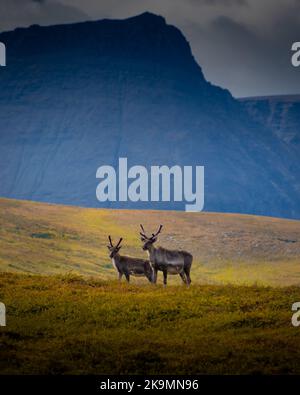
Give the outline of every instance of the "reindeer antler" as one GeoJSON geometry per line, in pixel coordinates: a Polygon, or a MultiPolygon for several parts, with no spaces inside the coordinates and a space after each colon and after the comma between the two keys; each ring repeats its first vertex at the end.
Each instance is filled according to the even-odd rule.
{"type": "Polygon", "coordinates": [[[156,238],[154,237],[158,236],[159,232],[160,233],[163,226],[164,225],[160,225],[158,231],[154,234],[152,234],[152,238],[156,238]]]}
{"type": "Polygon", "coordinates": [[[146,233],[144,229],[142,224],[140,224],[140,226],[142,230],[142,232],[140,232],[140,235],[145,238],[148,239],[148,236],[147,238],[146,233]]]}
{"type": "Polygon", "coordinates": [[[140,225],[141,228],[143,232],[144,233],[140,232],[140,235],[148,240],[151,240],[158,236],[159,232],[160,233],[163,226],[164,225],[160,225],[158,231],[154,234],[153,232],[152,235],[150,238],[146,236],[146,233],[142,225],[140,225]]]}
{"type": "Polygon", "coordinates": [[[108,237],[111,247],[113,247],[111,236],[109,235],[108,237]]]}
{"type": "Polygon", "coordinates": [[[119,247],[120,243],[122,242],[123,238],[120,238],[120,239],[117,245],[116,244],[116,248],[119,247]]]}

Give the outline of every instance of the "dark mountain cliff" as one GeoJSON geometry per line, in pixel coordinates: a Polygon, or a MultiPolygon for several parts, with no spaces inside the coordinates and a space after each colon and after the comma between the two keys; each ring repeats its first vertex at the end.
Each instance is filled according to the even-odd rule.
{"type": "MultiPolygon", "coordinates": [[[[7,45],[7,67],[0,69],[0,196],[86,206],[100,206],[95,194],[97,184],[96,171],[101,164],[116,165],[119,157],[128,157],[129,165],[205,165],[205,211],[237,212],[300,218],[299,160],[285,142],[249,114],[244,104],[234,99],[228,91],[206,82],[200,67],[193,58],[189,44],[178,29],[167,24],[162,17],[147,13],[126,20],[107,20],[49,27],[34,26],[0,34],[0,40],[7,45]]],[[[182,203],[131,203],[106,204],[110,207],[184,209],[182,203]]]]}
{"type": "Polygon", "coordinates": [[[239,100],[245,105],[251,117],[252,117],[260,123],[266,126],[274,132],[278,137],[292,148],[297,149],[300,157],[300,95],[284,95],[282,96],[272,96],[247,98],[239,100]]]}

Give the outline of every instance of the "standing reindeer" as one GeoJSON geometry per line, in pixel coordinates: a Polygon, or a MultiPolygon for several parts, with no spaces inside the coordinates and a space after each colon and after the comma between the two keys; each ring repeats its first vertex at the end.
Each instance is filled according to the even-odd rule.
{"type": "Polygon", "coordinates": [[[148,260],[139,259],[120,255],[119,252],[122,246],[121,247],[122,238],[120,238],[119,242],[114,246],[111,239],[111,236],[108,237],[110,245],[107,246],[109,250],[110,254],[109,256],[112,260],[113,265],[117,271],[119,276],[119,282],[124,274],[128,283],[130,282],[130,275],[137,276],[145,276],[151,283],[153,280],[153,270],[148,260]]]}
{"type": "Polygon", "coordinates": [[[157,274],[158,270],[163,272],[164,281],[164,285],[167,286],[167,274],[179,274],[183,282],[189,286],[191,282],[190,273],[193,257],[190,253],[180,250],[168,250],[161,247],[155,248],[154,244],[157,240],[157,235],[161,232],[162,226],[161,224],[157,232],[150,237],[146,236],[146,233],[142,225],[140,225],[142,230],[140,233],[141,237],[141,241],[144,243],[142,249],[148,252],[149,257],[151,265],[154,271],[153,282],[156,283],[157,281],[157,274]]]}

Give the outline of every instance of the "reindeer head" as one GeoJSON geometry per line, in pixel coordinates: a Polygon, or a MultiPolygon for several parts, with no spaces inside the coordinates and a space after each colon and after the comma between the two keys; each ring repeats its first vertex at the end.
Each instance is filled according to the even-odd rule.
{"type": "Polygon", "coordinates": [[[144,243],[142,248],[144,249],[142,250],[150,250],[151,246],[157,241],[158,235],[160,233],[163,226],[161,225],[160,224],[158,231],[154,234],[153,232],[151,237],[146,236],[145,230],[144,229],[142,225],[140,225],[142,232],[140,232],[141,237],[141,241],[144,243]]]}
{"type": "Polygon", "coordinates": [[[109,241],[110,245],[107,246],[107,247],[110,252],[109,258],[114,258],[121,248],[122,246],[120,245],[123,239],[121,237],[120,239],[116,246],[113,245],[111,238],[111,236],[108,236],[109,241]]]}

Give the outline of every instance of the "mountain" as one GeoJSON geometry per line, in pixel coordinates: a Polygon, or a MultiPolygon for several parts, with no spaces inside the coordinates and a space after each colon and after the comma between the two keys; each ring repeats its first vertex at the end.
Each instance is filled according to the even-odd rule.
{"type": "Polygon", "coordinates": [[[255,118],[255,120],[271,129],[274,133],[292,149],[297,150],[299,156],[300,154],[300,95],[283,95],[281,96],[272,96],[244,98],[239,100],[245,105],[250,115],[255,118]]]}
{"type": "Polygon", "coordinates": [[[0,196],[92,207],[175,209],[184,209],[184,203],[127,202],[99,204],[95,192],[97,187],[96,170],[101,165],[117,165],[119,157],[127,157],[130,165],[205,165],[205,211],[213,211],[247,213],[295,218],[300,218],[299,160],[295,152],[276,134],[249,115],[247,108],[227,91],[207,82],[200,67],[194,59],[188,42],[176,27],[168,25],[162,17],[147,13],[124,20],[106,20],[48,27],[33,26],[0,34],[0,41],[5,43],[7,48],[7,66],[0,68],[0,196]]]}

